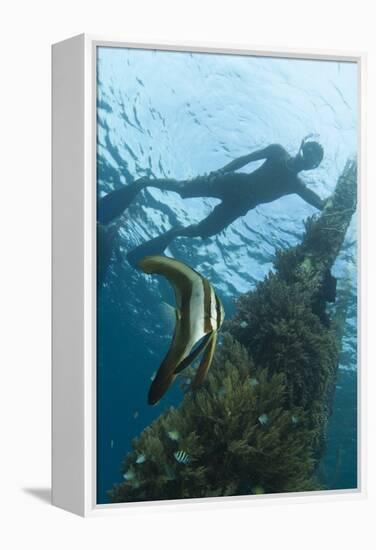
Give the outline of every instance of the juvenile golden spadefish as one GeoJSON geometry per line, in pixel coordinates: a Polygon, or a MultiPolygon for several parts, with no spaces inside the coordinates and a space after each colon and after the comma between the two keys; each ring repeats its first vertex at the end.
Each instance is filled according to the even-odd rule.
{"type": "Polygon", "coordinates": [[[217,338],[217,333],[221,326],[224,318],[224,310],[222,304],[209,281],[187,265],[174,259],[163,256],[156,255],[144,257],[138,264],[145,273],[162,275],[166,277],[173,287],[176,300],[176,323],[172,343],[153,381],[149,391],[148,404],[154,404],[158,402],[168,389],[178,374],[192,363],[194,359],[203,353],[201,362],[191,386],[193,390],[202,383],[210,367],[214,354],[217,338]]]}

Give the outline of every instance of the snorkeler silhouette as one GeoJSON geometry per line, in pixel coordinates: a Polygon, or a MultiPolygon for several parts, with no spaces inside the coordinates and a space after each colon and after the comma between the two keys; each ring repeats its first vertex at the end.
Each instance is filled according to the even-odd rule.
{"type": "Polygon", "coordinates": [[[188,180],[142,178],[107,195],[98,201],[98,221],[104,224],[110,223],[126,209],[138,193],[144,188],[151,187],[176,192],[183,198],[210,197],[222,200],[205,219],[198,223],[183,227],[175,227],[161,235],[144,243],[128,253],[128,259],[133,265],[144,256],[154,254],[161,254],[177,236],[206,238],[215,235],[227,227],[235,220],[261,204],[268,203],[290,194],[297,194],[308,203],[321,210],[326,202],[306,186],[298,176],[299,172],[313,169],[318,167],[323,157],[323,148],[318,142],[310,140],[312,134],[302,140],[298,153],[294,158],[280,145],[273,144],[234,160],[219,170],[188,180]],[[261,166],[249,174],[236,171],[251,162],[265,160],[261,166]]]}
{"type": "Polygon", "coordinates": [[[280,145],[273,144],[234,160],[221,169],[193,179],[180,181],[172,179],[156,179],[142,178],[128,187],[136,186],[134,190],[148,187],[177,192],[182,198],[205,197],[219,198],[221,201],[205,219],[198,223],[183,227],[175,227],[161,235],[142,244],[128,253],[128,259],[133,266],[142,257],[152,254],[161,254],[177,236],[206,238],[215,235],[227,227],[235,220],[261,204],[268,203],[290,194],[296,194],[319,210],[323,209],[326,202],[306,186],[298,176],[299,172],[313,169],[318,167],[323,157],[323,148],[318,142],[309,140],[314,136],[310,135],[302,140],[298,153],[294,158],[280,145]],[[261,166],[249,174],[235,172],[252,161],[266,160],[261,166]]]}

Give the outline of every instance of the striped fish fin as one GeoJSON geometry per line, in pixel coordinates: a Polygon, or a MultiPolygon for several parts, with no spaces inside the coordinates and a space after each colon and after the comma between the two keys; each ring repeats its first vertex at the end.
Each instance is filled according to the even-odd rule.
{"type": "Polygon", "coordinates": [[[199,366],[195,377],[192,383],[191,388],[194,390],[201,385],[205,378],[208,372],[212,362],[216,345],[217,339],[217,333],[218,332],[214,331],[211,336],[208,343],[203,357],[199,366]]]}
{"type": "Polygon", "coordinates": [[[224,311],[222,303],[218,296],[215,294],[216,309],[217,329],[218,330],[220,329],[224,319],[224,311]]]}
{"type": "Polygon", "coordinates": [[[202,277],[192,269],[179,261],[163,256],[155,255],[153,256],[147,256],[138,262],[140,267],[144,272],[151,274],[157,274],[165,276],[174,289],[177,307],[177,316],[175,329],[172,342],[168,352],[164,359],[150,388],[148,399],[149,404],[154,404],[159,401],[164,394],[168,389],[176,376],[174,372],[176,368],[182,361],[189,351],[190,339],[190,306],[193,286],[202,281],[202,277]]]}
{"type": "Polygon", "coordinates": [[[204,333],[212,332],[216,328],[213,324],[212,314],[212,310],[213,290],[208,280],[202,277],[203,288],[204,292],[204,333]]]}
{"type": "Polygon", "coordinates": [[[174,375],[176,375],[183,371],[186,368],[192,363],[201,352],[205,350],[209,342],[212,333],[210,333],[205,335],[205,336],[200,343],[191,354],[182,361],[177,367],[174,371],[174,375]]]}
{"type": "Polygon", "coordinates": [[[145,257],[139,261],[140,268],[146,273],[163,275],[170,283],[174,289],[177,307],[177,318],[172,343],[150,387],[148,399],[149,404],[156,404],[169,388],[178,373],[188,367],[199,354],[205,352],[192,386],[197,387],[204,379],[212,361],[215,345],[217,338],[216,333],[223,321],[223,309],[222,305],[209,281],[184,263],[165,256],[155,255],[145,257]]]}
{"type": "Polygon", "coordinates": [[[181,308],[189,303],[182,303],[183,301],[182,297],[186,296],[190,296],[190,290],[194,282],[203,279],[202,276],[191,268],[181,262],[165,256],[155,255],[153,256],[147,256],[138,262],[139,265],[144,272],[150,274],[159,274],[165,276],[173,286],[175,293],[178,307],[181,308]]]}

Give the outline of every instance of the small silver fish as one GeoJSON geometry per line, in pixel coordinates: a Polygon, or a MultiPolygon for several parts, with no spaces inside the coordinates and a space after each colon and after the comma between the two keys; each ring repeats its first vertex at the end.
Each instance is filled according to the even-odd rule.
{"type": "Polygon", "coordinates": [[[146,458],[145,454],[143,453],[139,455],[136,460],[136,464],[141,464],[145,462],[146,458]]]}
{"type": "Polygon", "coordinates": [[[249,381],[249,385],[250,383],[251,387],[256,387],[259,383],[257,379],[255,378],[250,378],[249,381]]]}
{"type": "Polygon", "coordinates": [[[127,481],[131,481],[135,479],[135,474],[133,470],[131,469],[127,470],[123,475],[123,478],[127,481]]]}
{"type": "Polygon", "coordinates": [[[299,419],[298,417],[293,415],[291,418],[292,423],[295,424],[295,425],[299,423],[299,419]]]}
{"type": "Polygon", "coordinates": [[[244,329],[245,328],[249,325],[248,324],[246,321],[243,321],[240,323],[240,327],[244,329]]]}
{"type": "Polygon", "coordinates": [[[136,419],[139,417],[139,411],[137,410],[135,410],[133,414],[133,418],[136,419]]]}
{"type": "Polygon", "coordinates": [[[173,441],[178,441],[180,439],[180,435],[178,431],[176,430],[172,430],[167,432],[168,437],[173,441]]]}
{"type": "Polygon", "coordinates": [[[174,453],[174,457],[178,463],[183,464],[187,464],[190,462],[190,458],[188,454],[185,451],[181,450],[174,453]]]}
{"type": "Polygon", "coordinates": [[[263,414],[258,417],[259,424],[260,423],[262,425],[266,425],[268,423],[269,419],[267,414],[263,414]]]}

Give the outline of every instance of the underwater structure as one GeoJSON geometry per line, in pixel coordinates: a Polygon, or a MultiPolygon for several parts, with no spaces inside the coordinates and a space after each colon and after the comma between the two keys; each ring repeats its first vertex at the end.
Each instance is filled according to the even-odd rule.
{"type": "MultiPolygon", "coordinates": [[[[225,333],[217,349],[212,367],[204,383],[194,391],[187,391],[180,405],[165,412],[132,441],[133,449],[125,458],[122,467],[123,481],[112,488],[110,495],[113,502],[120,502],[305,491],[323,489],[316,477],[315,472],[325,447],[325,438],[335,387],[340,346],[336,324],[327,311],[327,303],[335,301],[336,281],[330,272],[343,243],[348,226],[356,209],[357,187],[357,166],[355,160],[349,160],[339,178],[333,195],[327,201],[323,211],[307,220],[302,241],[298,246],[277,252],[273,270],[254,289],[238,298],[236,315],[224,324],[225,333]]],[[[182,387],[188,387],[188,382],[195,374],[191,367],[181,374],[182,387]]]]}

